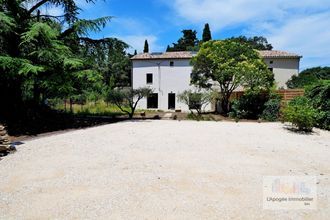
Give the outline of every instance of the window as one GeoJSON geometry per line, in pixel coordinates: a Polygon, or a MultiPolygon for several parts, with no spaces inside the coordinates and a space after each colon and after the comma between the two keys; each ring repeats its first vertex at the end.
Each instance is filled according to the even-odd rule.
{"type": "Polygon", "coordinates": [[[273,72],[273,68],[268,68],[269,71],[273,72]]]}
{"type": "Polygon", "coordinates": [[[270,61],[270,64],[273,64],[273,61],[270,61]]]}
{"type": "Polygon", "coordinates": [[[153,82],[153,74],[149,73],[147,74],[146,75],[146,83],[148,84],[152,84],[153,82]]]}
{"type": "Polygon", "coordinates": [[[147,108],[150,109],[157,109],[158,107],[158,94],[156,93],[152,93],[154,94],[150,94],[147,98],[147,108]]]}
{"type": "Polygon", "coordinates": [[[173,67],[174,67],[174,61],[170,61],[170,66],[173,67]]]}

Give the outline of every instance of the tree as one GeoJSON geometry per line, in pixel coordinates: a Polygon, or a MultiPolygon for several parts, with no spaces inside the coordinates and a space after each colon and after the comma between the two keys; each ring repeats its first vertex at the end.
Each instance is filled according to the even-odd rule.
{"type": "Polygon", "coordinates": [[[292,89],[299,88],[303,88],[306,86],[308,86],[318,82],[320,80],[330,80],[330,67],[313,67],[315,68],[310,68],[303,71],[297,76],[295,75],[286,83],[288,87],[288,88],[292,89]]]}
{"type": "Polygon", "coordinates": [[[198,115],[201,115],[205,107],[205,105],[209,104],[213,99],[212,93],[208,92],[194,91],[190,90],[186,90],[182,92],[182,93],[178,95],[178,100],[183,103],[189,106],[189,110],[190,110],[192,114],[194,114],[193,110],[197,111],[198,115]]]}
{"type": "Polygon", "coordinates": [[[182,31],[183,35],[177,42],[178,43],[173,43],[173,47],[168,47],[167,50],[168,52],[175,51],[197,51],[198,49],[199,39],[198,41],[197,35],[197,31],[193,30],[184,30],[182,31]]]}
{"type": "Polygon", "coordinates": [[[253,50],[250,46],[229,40],[222,41],[210,41],[203,44],[197,55],[192,60],[193,69],[191,83],[201,88],[210,88],[213,86],[219,86],[220,92],[220,99],[222,111],[226,116],[229,111],[229,99],[233,91],[240,86],[244,87],[246,89],[255,90],[268,89],[273,85],[274,81],[273,73],[271,73],[257,51],[253,50]]]}
{"type": "Polygon", "coordinates": [[[202,41],[205,42],[212,40],[212,38],[210,28],[208,23],[206,23],[204,28],[203,30],[202,41]]]}
{"type": "Polygon", "coordinates": [[[149,88],[146,87],[144,88],[135,89],[129,88],[114,89],[109,92],[107,97],[107,101],[112,103],[116,105],[121,111],[127,114],[128,114],[129,118],[132,119],[134,115],[138,102],[143,98],[149,96],[152,92],[153,91],[149,88]]]}
{"type": "Polygon", "coordinates": [[[137,55],[137,50],[134,51],[134,56],[137,55]]]}
{"type": "Polygon", "coordinates": [[[248,38],[244,36],[241,36],[237,37],[232,37],[228,39],[236,42],[250,45],[253,49],[260,50],[272,50],[273,48],[274,47],[270,44],[268,42],[266,38],[261,36],[256,36],[248,38]]]}
{"type": "Polygon", "coordinates": [[[113,88],[116,87],[120,87],[129,86],[130,82],[130,76],[131,68],[129,56],[126,51],[129,47],[126,43],[118,39],[114,38],[107,38],[96,40],[87,39],[83,38],[81,42],[81,49],[83,52],[84,57],[88,57],[88,64],[101,73],[104,86],[113,88]]]}
{"type": "Polygon", "coordinates": [[[143,53],[144,52],[145,53],[149,53],[149,45],[147,40],[145,40],[144,47],[143,53]]]}
{"type": "Polygon", "coordinates": [[[289,122],[294,126],[300,131],[311,132],[314,126],[317,124],[316,119],[318,114],[317,110],[313,107],[309,99],[305,97],[295,97],[294,99],[290,101],[286,107],[283,112],[283,119],[287,122],[289,122]]]}
{"type": "Polygon", "coordinates": [[[314,84],[311,85],[306,87],[306,96],[309,100],[309,101],[318,112],[317,119],[317,126],[320,128],[330,130],[330,80],[320,80],[314,84]]]}
{"type": "MultiPolygon", "coordinates": [[[[60,98],[73,100],[77,97],[89,92],[101,93],[103,81],[107,81],[124,72],[129,72],[129,60],[123,52],[126,44],[110,38],[98,40],[88,38],[88,33],[100,31],[111,19],[111,17],[105,17],[92,20],[78,19],[79,9],[74,0],[49,0],[29,1],[30,5],[24,3],[28,1],[16,0],[0,0],[0,98],[5,103],[5,108],[0,108],[0,115],[11,115],[26,114],[26,103],[34,102],[34,106],[41,105],[47,98],[60,98]],[[63,9],[63,15],[57,16],[42,13],[41,9],[47,5],[63,9]]],[[[87,3],[92,3],[96,0],[86,0],[87,3]]],[[[119,76],[117,81],[124,81],[119,76]]]]}

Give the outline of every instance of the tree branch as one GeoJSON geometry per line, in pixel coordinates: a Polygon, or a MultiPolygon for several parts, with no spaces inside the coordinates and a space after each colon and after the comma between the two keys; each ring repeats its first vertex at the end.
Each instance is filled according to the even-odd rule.
{"type": "Polygon", "coordinates": [[[30,8],[30,11],[29,9],[28,14],[30,14],[40,7],[41,6],[49,1],[50,0],[43,0],[37,3],[37,4],[30,8]]]}
{"type": "Polygon", "coordinates": [[[129,114],[131,113],[129,112],[128,111],[123,109],[120,104],[119,105],[116,101],[114,104],[123,112],[129,114]]]}

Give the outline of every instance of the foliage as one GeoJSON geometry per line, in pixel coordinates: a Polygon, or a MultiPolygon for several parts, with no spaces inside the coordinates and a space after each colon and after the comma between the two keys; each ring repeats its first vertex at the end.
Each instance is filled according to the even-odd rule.
{"type": "Polygon", "coordinates": [[[178,100],[183,103],[189,106],[189,108],[191,112],[191,114],[194,114],[193,110],[197,111],[198,115],[201,115],[204,110],[205,106],[210,103],[213,99],[213,97],[212,93],[208,92],[194,91],[190,90],[186,90],[179,94],[178,96],[178,100]]]}
{"type": "Polygon", "coordinates": [[[303,131],[310,132],[316,124],[316,120],[318,113],[316,109],[314,109],[309,100],[305,97],[296,97],[296,98],[289,102],[288,106],[284,109],[283,113],[283,117],[284,121],[292,123],[292,125],[296,127],[299,131],[303,131]]]}
{"type": "Polygon", "coordinates": [[[246,44],[250,45],[253,49],[260,50],[272,50],[273,48],[273,46],[269,43],[268,42],[266,38],[261,36],[256,36],[248,38],[245,36],[241,36],[237,37],[232,37],[228,39],[233,41],[244,44],[246,44]]]}
{"type": "Polygon", "coordinates": [[[306,96],[310,101],[313,106],[318,112],[317,123],[317,127],[324,129],[330,130],[330,80],[322,80],[311,86],[307,87],[306,92],[306,96]]]}
{"type": "Polygon", "coordinates": [[[197,55],[192,60],[193,69],[191,81],[193,84],[201,88],[211,88],[214,84],[215,81],[220,88],[221,97],[220,98],[222,110],[224,114],[227,114],[229,110],[229,99],[233,91],[242,85],[246,89],[253,91],[267,90],[273,85],[274,81],[273,73],[271,73],[257,51],[254,50],[249,46],[245,44],[241,44],[230,40],[225,40],[223,41],[211,41],[203,43],[201,48],[197,55]]]}
{"type": "MultiPolygon", "coordinates": [[[[109,38],[95,40],[88,37],[89,33],[99,31],[111,20],[109,16],[92,20],[78,19],[79,9],[74,0],[45,0],[33,1],[11,0],[1,0],[0,9],[0,97],[6,108],[0,108],[0,114],[15,117],[20,114],[25,114],[23,106],[35,107],[44,103],[49,99],[57,98],[70,100],[71,104],[76,101],[100,98],[104,91],[119,85],[129,85],[130,62],[126,50],[129,45],[117,39],[109,38]],[[57,16],[46,13],[42,9],[46,6],[63,8],[63,15],[57,16]],[[24,105],[31,102],[35,104],[24,105]]],[[[93,3],[97,0],[86,0],[87,3],[93,3]]]]}
{"type": "Polygon", "coordinates": [[[228,115],[233,118],[246,119],[259,119],[263,112],[265,108],[265,104],[268,100],[269,95],[265,92],[258,92],[246,91],[239,99],[232,102],[231,111],[228,115]]]}
{"type": "Polygon", "coordinates": [[[281,103],[281,97],[278,95],[272,95],[268,101],[264,104],[264,109],[261,115],[261,117],[263,120],[270,121],[277,121],[279,117],[280,113],[281,103]]]}
{"type": "Polygon", "coordinates": [[[138,102],[143,98],[147,97],[148,96],[153,92],[150,88],[144,87],[146,88],[142,88],[136,89],[128,88],[114,89],[110,91],[109,92],[106,98],[106,101],[110,102],[116,105],[120,110],[128,115],[130,119],[133,118],[138,102]]]}
{"type": "Polygon", "coordinates": [[[124,42],[118,39],[114,38],[107,38],[96,40],[92,40],[87,38],[81,38],[81,45],[84,57],[88,57],[87,63],[94,69],[101,73],[102,79],[103,87],[107,89],[111,89],[115,87],[122,87],[130,85],[130,76],[131,68],[129,56],[126,52],[129,46],[124,42]]]}
{"type": "MultiPolygon", "coordinates": [[[[73,109],[72,113],[76,115],[82,116],[86,115],[101,116],[118,116],[124,114],[117,106],[112,104],[108,104],[103,101],[99,100],[95,102],[91,100],[84,99],[84,98],[80,100],[79,97],[78,98],[74,100],[74,103],[72,107],[73,109]]],[[[50,102],[49,103],[54,109],[62,111],[66,111],[65,105],[63,100],[61,99],[52,99],[48,101],[50,102]]]]}
{"type": "Polygon", "coordinates": [[[313,67],[315,68],[310,68],[303,71],[297,76],[295,75],[286,83],[288,87],[289,88],[293,89],[298,88],[303,88],[306,86],[311,85],[318,82],[320,80],[330,80],[330,67],[313,67]]]}
{"type": "Polygon", "coordinates": [[[145,40],[143,53],[149,53],[149,45],[147,40],[145,40]]]}
{"type": "Polygon", "coordinates": [[[202,37],[202,41],[205,42],[212,40],[212,37],[209,25],[207,22],[204,27],[202,37]]]}
{"type": "Polygon", "coordinates": [[[167,48],[167,52],[180,51],[197,51],[198,49],[199,40],[197,38],[197,31],[193,30],[184,30],[182,31],[183,35],[177,42],[178,43],[173,43],[173,45],[172,47],[168,46],[167,48]]]}

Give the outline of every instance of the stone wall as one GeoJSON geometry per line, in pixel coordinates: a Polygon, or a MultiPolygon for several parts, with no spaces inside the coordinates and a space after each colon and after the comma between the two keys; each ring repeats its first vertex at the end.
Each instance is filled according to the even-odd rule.
{"type": "Polygon", "coordinates": [[[0,124],[0,156],[2,156],[7,155],[10,151],[14,150],[13,149],[10,144],[9,137],[6,130],[4,126],[0,124]]]}

